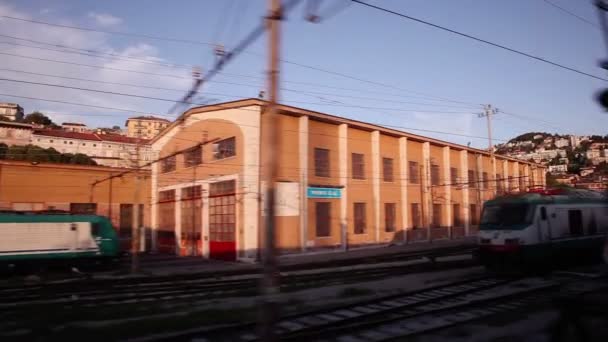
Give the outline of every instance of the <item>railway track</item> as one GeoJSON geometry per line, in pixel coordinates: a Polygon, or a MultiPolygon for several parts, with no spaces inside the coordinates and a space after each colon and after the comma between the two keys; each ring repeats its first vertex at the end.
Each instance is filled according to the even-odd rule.
{"type": "MultiPolygon", "coordinates": [[[[377,326],[397,322],[406,319],[424,321],[426,315],[457,310],[481,304],[545,290],[557,286],[556,282],[543,282],[533,285],[522,283],[522,279],[483,277],[442,285],[418,291],[392,295],[347,305],[321,309],[284,317],[277,323],[276,335],[282,340],[326,340],[331,341],[343,339],[348,340],[370,340],[377,326]],[[359,331],[362,337],[353,336],[353,331],[359,331]]],[[[230,325],[217,328],[193,330],[138,339],[133,341],[172,341],[176,340],[187,341],[192,340],[223,341],[256,341],[255,322],[244,324],[230,325]]],[[[504,308],[513,307],[514,302],[504,308]]],[[[452,323],[459,322],[453,319],[452,323]]]]}
{"type": "MultiPolygon", "coordinates": [[[[107,287],[97,288],[89,286],[81,288],[76,284],[63,284],[59,286],[41,286],[23,289],[6,289],[0,290],[0,317],[6,317],[16,310],[23,308],[54,306],[83,306],[88,307],[138,303],[168,300],[198,300],[208,298],[216,298],[251,295],[256,293],[260,275],[251,275],[244,278],[223,280],[195,279],[173,280],[168,277],[162,280],[137,282],[141,279],[131,279],[131,282],[123,282],[107,287]]],[[[295,274],[282,277],[281,292],[287,292],[310,287],[329,286],[333,285],[380,279],[412,273],[471,266],[473,262],[469,259],[449,262],[425,263],[364,269],[346,270],[305,274],[295,274]]]]}

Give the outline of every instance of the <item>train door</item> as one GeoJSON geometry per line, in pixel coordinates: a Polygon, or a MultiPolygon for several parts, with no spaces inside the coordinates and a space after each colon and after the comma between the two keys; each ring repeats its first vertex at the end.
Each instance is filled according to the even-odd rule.
{"type": "Polygon", "coordinates": [[[236,260],[236,181],[232,180],[210,184],[209,197],[209,257],[213,259],[227,260],[231,261],[236,260]]]}
{"type": "Polygon", "coordinates": [[[537,226],[539,231],[539,243],[543,243],[550,242],[552,238],[551,224],[550,208],[545,206],[541,206],[538,211],[538,217],[536,222],[538,222],[537,226]]]}

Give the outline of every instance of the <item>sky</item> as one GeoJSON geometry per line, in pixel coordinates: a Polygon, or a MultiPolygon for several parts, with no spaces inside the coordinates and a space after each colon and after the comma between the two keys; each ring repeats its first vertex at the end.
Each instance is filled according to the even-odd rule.
{"type": "MultiPolygon", "coordinates": [[[[572,72],[345,0],[320,0],[316,13],[321,19],[316,24],[305,19],[311,11],[305,0],[282,21],[281,44],[281,82],[280,101],[285,104],[373,123],[452,142],[484,148],[488,146],[486,119],[478,117],[484,103],[499,109],[492,119],[493,143],[501,143],[522,133],[533,131],[579,135],[608,134],[608,115],[598,105],[593,97],[607,82],[572,72]]],[[[151,114],[171,119],[179,115],[168,111],[192,84],[192,66],[208,71],[214,64],[214,47],[219,44],[229,50],[261,23],[267,0],[91,1],[0,0],[0,61],[0,78],[59,85],[163,99],[158,100],[0,80],[0,102],[20,103],[27,113],[37,110],[46,113],[56,122],[81,122],[91,126],[124,126],[125,119],[132,115],[151,114]],[[105,31],[134,33],[140,36],[104,33],[45,25],[11,19],[5,16],[105,31]],[[154,39],[149,37],[169,37],[183,42],[154,39]]],[[[559,63],[604,78],[608,76],[597,64],[608,55],[598,23],[598,16],[591,0],[458,0],[366,0],[371,3],[559,63]],[[555,7],[550,2],[576,14],[580,19],[555,7]]],[[[204,86],[194,102],[211,103],[257,96],[265,87],[267,36],[262,36],[204,86]]]]}

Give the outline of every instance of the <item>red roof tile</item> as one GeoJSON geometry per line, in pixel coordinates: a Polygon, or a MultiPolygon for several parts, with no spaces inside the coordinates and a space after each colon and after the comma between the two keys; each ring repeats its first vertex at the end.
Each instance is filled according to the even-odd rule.
{"type": "Polygon", "coordinates": [[[34,133],[35,135],[39,135],[63,138],[72,139],[90,140],[94,141],[102,141],[96,134],[90,133],[86,133],[74,132],[59,130],[35,130],[34,133]]]}
{"type": "Polygon", "coordinates": [[[101,140],[106,141],[113,142],[126,143],[135,144],[139,142],[141,144],[145,144],[149,143],[149,140],[145,139],[139,139],[111,133],[107,133],[105,134],[96,134],[101,140]]]}

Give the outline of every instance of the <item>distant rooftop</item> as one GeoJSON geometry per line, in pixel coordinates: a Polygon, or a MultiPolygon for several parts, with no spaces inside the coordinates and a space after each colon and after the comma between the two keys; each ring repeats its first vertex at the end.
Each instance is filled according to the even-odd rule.
{"type": "Polygon", "coordinates": [[[131,117],[127,119],[127,123],[130,120],[144,120],[157,121],[161,121],[165,122],[170,123],[170,121],[166,119],[153,116],[138,116],[136,117],[131,117]]]}
{"type": "Polygon", "coordinates": [[[13,103],[9,103],[1,102],[0,105],[2,107],[6,107],[17,108],[21,107],[17,104],[13,103]]]}
{"type": "Polygon", "coordinates": [[[9,121],[0,121],[0,126],[5,127],[19,128],[28,129],[33,129],[33,126],[30,124],[13,122],[9,121]]]}
{"type": "Polygon", "coordinates": [[[86,127],[86,125],[81,123],[64,122],[63,124],[62,122],[62,126],[75,126],[86,127]]]}
{"type": "Polygon", "coordinates": [[[95,141],[102,141],[122,143],[131,144],[135,144],[139,142],[141,144],[148,144],[149,140],[144,139],[140,139],[123,136],[118,134],[106,133],[107,134],[87,133],[74,132],[59,130],[52,130],[46,129],[44,130],[38,130],[34,131],[34,134],[39,135],[56,137],[70,139],[75,139],[95,141]]]}

